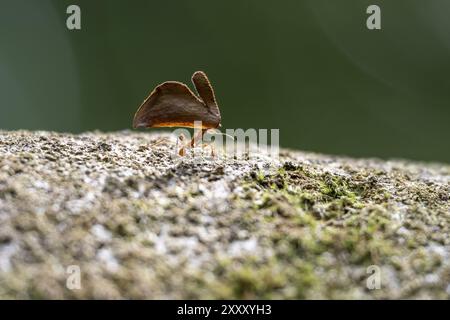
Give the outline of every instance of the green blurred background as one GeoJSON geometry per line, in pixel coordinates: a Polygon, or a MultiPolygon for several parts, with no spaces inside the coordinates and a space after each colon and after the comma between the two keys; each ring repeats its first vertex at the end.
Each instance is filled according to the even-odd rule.
{"type": "Polygon", "coordinates": [[[450,162],[450,0],[401,0],[391,1],[337,0],[283,1],[253,0],[198,0],[194,1],[106,0],[67,1],[59,0],[0,0],[0,129],[39,129],[78,132],[97,129],[106,131],[130,128],[134,112],[153,87],[166,80],[177,80],[190,84],[190,76],[194,70],[205,70],[213,83],[221,109],[223,128],[279,128],[282,146],[327,153],[388,158],[399,157],[430,161],[450,162]],[[366,7],[371,4],[380,5],[382,12],[382,30],[373,31],[366,29],[366,7]],[[69,31],[66,27],[66,9],[69,4],[78,4],[81,8],[81,31],[69,31]]]}

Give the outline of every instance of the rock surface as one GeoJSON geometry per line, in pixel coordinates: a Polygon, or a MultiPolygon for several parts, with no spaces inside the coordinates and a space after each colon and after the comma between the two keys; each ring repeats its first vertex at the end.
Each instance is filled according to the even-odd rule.
{"type": "Polygon", "coordinates": [[[226,159],[194,159],[188,155],[180,161],[172,157],[174,141],[170,135],[123,132],[106,134],[97,132],[75,135],[44,132],[4,132],[0,133],[0,298],[366,298],[450,298],[450,250],[449,165],[369,159],[355,159],[284,150],[277,162],[261,156],[246,160],[226,159]],[[73,289],[74,274],[67,273],[78,268],[81,275],[79,289],[73,289]],[[380,275],[380,289],[374,288],[380,275]]]}

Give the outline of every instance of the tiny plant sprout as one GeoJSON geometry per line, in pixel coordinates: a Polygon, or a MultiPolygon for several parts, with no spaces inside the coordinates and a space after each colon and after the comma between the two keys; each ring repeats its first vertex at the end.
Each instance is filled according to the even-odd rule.
{"type": "Polygon", "coordinates": [[[167,81],[157,86],[144,101],[137,111],[134,117],[133,124],[133,128],[170,127],[183,127],[194,128],[194,123],[201,123],[201,129],[198,134],[194,136],[188,145],[183,145],[178,154],[185,155],[185,148],[189,146],[194,147],[196,142],[200,140],[208,129],[217,128],[221,126],[221,118],[219,108],[217,104],[212,86],[206,74],[202,71],[198,71],[193,74],[191,79],[197,91],[198,96],[191,91],[188,86],[180,82],[174,81],[167,81]]]}

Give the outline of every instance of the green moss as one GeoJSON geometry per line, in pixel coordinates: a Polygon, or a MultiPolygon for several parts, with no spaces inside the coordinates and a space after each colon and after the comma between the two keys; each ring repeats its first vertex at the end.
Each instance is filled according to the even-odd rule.
{"type": "MultiPolygon", "coordinates": [[[[206,298],[212,296],[221,299],[279,299],[282,297],[297,298],[303,298],[307,297],[309,291],[316,285],[318,280],[311,265],[304,261],[296,259],[289,268],[285,268],[285,262],[272,259],[264,262],[253,259],[247,259],[234,265],[231,261],[221,261],[222,268],[216,270],[216,276],[212,282],[199,281],[198,284],[203,292],[203,297],[206,298]]],[[[199,276],[199,279],[204,279],[204,277],[199,276]]]]}
{"type": "Polygon", "coordinates": [[[355,199],[357,194],[350,189],[348,184],[346,180],[336,175],[332,175],[327,173],[321,177],[322,179],[320,191],[324,194],[330,196],[334,198],[340,198],[345,196],[350,199],[355,199]]]}

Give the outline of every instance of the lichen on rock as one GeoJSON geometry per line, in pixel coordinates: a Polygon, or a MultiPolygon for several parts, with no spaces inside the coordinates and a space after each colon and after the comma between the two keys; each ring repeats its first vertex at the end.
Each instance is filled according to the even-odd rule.
{"type": "Polygon", "coordinates": [[[150,299],[171,298],[364,298],[450,298],[450,166],[446,164],[429,164],[405,161],[386,161],[374,159],[355,159],[282,149],[278,162],[258,155],[249,159],[218,158],[214,159],[173,158],[174,138],[167,134],[133,133],[129,132],[105,133],[96,132],[77,135],[46,132],[4,131],[0,133],[0,298],[146,298],[150,299]],[[81,288],[72,290],[67,287],[67,267],[77,265],[81,272],[81,288]],[[367,285],[370,265],[380,269],[381,289],[370,289],[367,285]]]}

